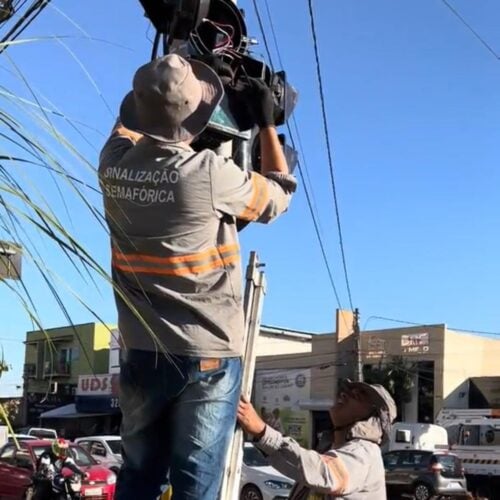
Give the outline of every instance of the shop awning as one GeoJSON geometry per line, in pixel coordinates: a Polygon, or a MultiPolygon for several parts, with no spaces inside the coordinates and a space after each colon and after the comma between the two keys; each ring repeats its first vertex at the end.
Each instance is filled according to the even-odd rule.
{"type": "Polygon", "coordinates": [[[93,417],[103,415],[106,413],[85,413],[77,412],[76,406],[73,402],[72,404],[65,405],[43,413],[40,416],[41,419],[49,419],[53,418],[62,419],[76,418],[93,417]]]}

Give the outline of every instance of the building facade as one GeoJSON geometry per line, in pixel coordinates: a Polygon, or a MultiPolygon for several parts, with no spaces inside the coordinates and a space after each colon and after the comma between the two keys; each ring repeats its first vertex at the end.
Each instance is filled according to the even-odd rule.
{"type": "Polygon", "coordinates": [[[293,407],[295,412],[300,412],[302,425],[306,430],[298,432],[296,421],[287,432],[301,436],[302,441],[309,432],[308,445],[313,446],[317,444],[320,434],[331,427],[327,409],[333,404],[337,393],[338,381],[344,378],[355,379],[359,365],[366,381],[375,382],[389,381],[398,388],[395,395],[399,410],[399,419],[409,422],[425,422],[432,423],[442,408],[469,408],[474,394],[475,381],[500,374],[500,340],[451,330],[444,324],[430,325],[365,331],[361,332],[359,340],[354,334],[353,315],[350,311],[337,311],[335,333],[310,335],[310,353],[279,355],[272,353],[258,358],[256,369],[255,402],[267,412],[265,405],[287,409],[293,407]],[[268,377],[265,383],[260,383],[261,377],[268,377]],[[301,384],[307,380],[304,388],[296,386],[301,384]]]}
{"type": "Polygon", "coordinates": [[[109,370],[109,349],[112,326],[94,323],[89,323],[72,326],[50,329],[43,331],[27,331],[25,345],[24,388],[23,399],[24,405],[24,424],[29,425],[39,425],[40,415],[62,406],[74,403],[80,375],[97,374],[106,374],[109,370]]]}
{"type": "MultiPolygon", "coordinates": [[[[395,396],[399,407],[399,418],[408,422],[433,422],[441,408],[467,408],[479,401],[500,401],[500,388],[497,376],[500,372],[500,340],[454,331],[443,324],[363,331],[358,341],[353,332],[353,314],[348,311],[337,311],[335,333],[315,334],[262,325],[258,341],[253,398],[258,410],[269,424],[293,436],[305,445],[315,446],[321,433],[331,428],[328,411],[336,397],[338,381],[344,378],[355,379],[358,362],[367,381],[380,382],[382,377],[392,376],[391,382],[402,387],[395,396]],[[487,396],[481,396],[477,389],[487,386],[482,392],[487,396]]],[[[107,432],[117,432],[119,421],[118,381],[120,366],[120,348],[117,330],[110,326],[91,323],[82,325],[28,333],[26,340],[25,394],[28,424],[39,425],[41,414],[53,424],[60,418],[77,420],[85,427],[77,430],[81,435],[100,429],[107,432]]]]}
{"type": "MultiPolygon", "coordinates": [[[[120,420],[118,385],[120,366],[120,346],[118,330],[112,326],[91,323],[83,325],[53,329],[45,332],[28,332],[26,341],[25,368],[25,398],[29,425],[44,425],[64,430],[68,437],[72,437],[97,433],[117,433],[120,420]]],[[[311,348],[311,335],[286,329],[262,326],[257,345],[257,356],[264,357],[271,354],[290,355],[309,355],[311,348]]]]}

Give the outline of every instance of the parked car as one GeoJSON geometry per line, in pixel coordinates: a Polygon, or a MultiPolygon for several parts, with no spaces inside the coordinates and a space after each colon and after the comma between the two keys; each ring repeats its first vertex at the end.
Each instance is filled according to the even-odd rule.
{"type": "Polygon", "coordinates": [[[57,439],[58,437],[56,429],[46,428],[27,427],[18,430],[19,434],[23,434],[35,437],[39,439],[57,439]]]}
{"type": "MultiPolygon", "coordinates": [[[[32,486],[32,477],[35,471],[36,463],[41,454],[51,448],[51,441],[43,440],[30,440],[21,442],[19,451],[14,444],[6,444],[0,451],[0,499],[5,500],[18,500],[30,498],[33,491],[32,486]]],[[[81,447],[75,444],[70,444],[70,453],[75,462],[81,469],[89,474],[89,478],[83,481],[81,491],[82,497],[95,498],[102,500],[113,500],[115,491],[116,475],[108,469],[100,465],[81,447]]]]}
{"type": "Polygon", "coordinates": [[[123,462],[121,454],[121,440],[120,436],[112,435],[106,436],[92,436],[75,439],[75,443],[83,447],[97,461],[117,474],[123,462]]]}
{"type": "MultiPolygon", "coordinates": [[[[6,444],[14,441],[13,436],[9,434],[9,432],[7,426],[0,426],[0,447],[1,447],[6,444]]],[[[15,437],[18,441],[23,440],[32,440],[37,439],[36,437],[25,434],[23,434],[19,433],[14,435],[15,437]]]]}
{"type": "Polygon", "coordinates": [[[240,488],[240,500],[284,500],[288,498],[294,483],[291,479],[285,476],[271,466],[265,456],[251,443],[245,443],[240,488]]]}
{"type": "Polygon", "coordinates": [[[18,441],[29,441],[36,440],[40,439],[34,436],[22,434],[16,434],[13,436],[9,436],[7,440],[8,443],[13,443],[14,441],[14,436],[18,441]]]}
{"type": "Polygon", "coordinates": [[[467,498],[467,486],[461,461],[456,455],[445,452],[436,452],[420,450],[401,450],[386,453],[383,455],[386,474],[386,485],[389,498],[405,494],[412,494],[416,500],[428,500],[435,496],[458,498],[467,498]]]}

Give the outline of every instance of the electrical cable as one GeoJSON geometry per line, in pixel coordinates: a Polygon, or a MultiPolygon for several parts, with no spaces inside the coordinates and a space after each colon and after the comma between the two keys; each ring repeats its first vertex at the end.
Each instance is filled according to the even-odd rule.
{"type": "Polygon", "coordinates": [[[257,19],[261,33],[262,38],[271,66],[274,72],[274,66],[269,45],[264,27],[264,25],[258,4],[256,0],[252,0],[253,2],[254,9],[257,19]]]}
{"type": "Polygon", "coordinates": [[[158,50],[161,39],[161,32],[157,31],[154,38],[152,45],[151,60],[157,59],[156,58],[158,54],[158,50]]]}
{"type": "MultiPolygon", "coordinates": [[[[304,150],[295,114],[293,113],[291,117],[297,139],[299,148],[298,150],[301,156],[305,174],[310,187],[310,191],[314,209],[318,212],[317,205],[318,207],[314,194],[313,185],[310,177],[308,165],[304,152],[304,150]]],[[[280,68],[284,68],[284,64],[282,59],[275,28],[268,0],[264,0],[268,21],[270,25],[274,48],[277,55],[280,68]]],[[[292,137],[292,132],[289,130],[290,137],[292,137]]],[[[318,217],[318,224],[321,228],[318,217]]]]}
{"type": "Polygon", "coordinates": [[[447,0],[441,0],[444,5],[458,18],[461,22],[480,42],[497,60],[500,60],[500,56],[486,41],[465,19],[447,0]]]}
{"type": "Polygon", "coordinates": [[[5,42],[11,42],[17,39],[31,24],[49,4],[52,0],[39,0],[32,3],[32,4],[25,12],[3,39],[0,40],[0,44],[4,44],[4,46],[0,48],[0,54],[4,52],[8,48],[9,44],[5,42]]]}
{"type": "MultiPolygon", "coordinates": [[[[430,324],[414,322],[397,319],[380,316],[371,316],[367,318],[367,322],[371,319],[375,319],[414,326],[427,327],[438,326],[435,324],[430,324]]],[[[500,336],[500,332],[496,332],[477,330],[473,330],[461,328],[455,328],[451,326],[446,326],[446,330],[456,331],[466,333],[496,336],[500,336]]],[[[368,331],[364,333],[368,333],[368,331]]]]}
{"type": "Polygon", "coordinates": [[[316,64],[316,68],[321,106],[323,126],[327,150],[331,184],[334,201],[334,205],[340,246],[345,279],[350,307],[354,311],[350,284],[348,275],[345,251],[340,215],[334,170],[333,157],[327,117],[325,98],[321,68],[318,43],[313,6],[313,0],[308,0],[308,5],[310,21],[316,64]]]}
{"type": "MultiPolygon", "coordinates": [[[[327,272],[329,280],[333,290],[339,309],[343,310],[341,303],[339,294],[333,277],[333,273],[330,266],[321,234],[318,220],[315,214],[310,194],[306,182],[300,160],[298,162],[298,170],[302,183],[304,187],[304,191],[311,216],[313,224],[327,272]]],[[[274,67],[272,55],[266,35],[262,18],[257,1],[258,0],[253,0],[253,4],[264,44],[269,61],[274,72],[274,67]]],[[[295,141],[289,124],[287,121],[287,127],[293,149],[296,149],[295,141]]],[[[281,61],[281,56],[279,56],[279,60],[281,61]]],[[[302,155],[305,159],[303,152],[302,155]]]]}

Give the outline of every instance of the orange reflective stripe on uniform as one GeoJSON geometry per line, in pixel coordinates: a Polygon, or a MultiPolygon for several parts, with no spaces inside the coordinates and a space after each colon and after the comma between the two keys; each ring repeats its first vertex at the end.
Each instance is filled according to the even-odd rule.
{"type": "Polygon", "coordinates": [[[347,468],[339,457],[335,457],[327,455],[320,456],[327,466],[333,478],[335,487],[331,494],[338,495],[343,495],[347,489],[349,480],[349,474],[347,468]]]}
{"type": "Polygon", "coordinates": [[[176,255],[168,257],[160,257],[142,254],[125,254],[119,251],[113,250],[113,267],[124,272],[154,274],[152,275],[185,276],[191,274],[200,274],[238,262],[240,257],[239,248],[238,244],[230,244],[217,247],[213,247],[197,253],[182,255],[176,255]]]}
{"type": "Polygon", "coordinates": [[[269,201],[268,185],[266,179],[258,173],[252,173],[252,197],[249,203],[243,212],[237,217],[240,219],[249,221],[253,221],[259,218],[269,201]]]}

